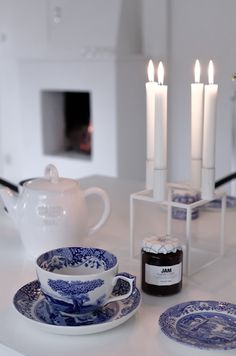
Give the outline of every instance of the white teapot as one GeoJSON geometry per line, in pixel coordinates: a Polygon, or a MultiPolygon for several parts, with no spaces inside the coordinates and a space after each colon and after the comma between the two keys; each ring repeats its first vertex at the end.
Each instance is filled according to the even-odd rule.
{"type": "Polygon", "coordinates": [[[81,191],[78,180],[58,177],[58,172],[55,166],[51,164],[45,168],[45,177],[31,180],[25,183],[19,194],[15,194],[8,188],[4,188],[0,189],[0,194],[8,211],[20,233],[23,244],[26,250],[31,256],[35,258],[42,253],[48,250],[60,247],[77,246],[81,244],[81,239],[96,232],[107,221],[110,211],[110,201],[106,192],[100,188],[92,187],[81,191]],[[88,227],[88,218],[86,198],[93,194],[99,196],[103,203],[103,211],[100,220],[92,227],[88,227]]]}

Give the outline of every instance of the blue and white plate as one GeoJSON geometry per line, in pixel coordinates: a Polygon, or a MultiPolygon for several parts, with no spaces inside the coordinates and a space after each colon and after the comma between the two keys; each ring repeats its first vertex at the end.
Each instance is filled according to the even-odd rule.
{"type": "MultiPolygon", "coordinates": [[[[215,211],[213,210],[221,209],[221,205],[222,201],[221,199],[216,199],[211,201],[204,206],[204,209],[209,210],[215,211]]],[[[236,207],[236,197],[230,196],[226,196],[226,208],[229,209],[235,209],[236,207]]]]}
{"type": "MultiPolygon", "coordinates": [[[[99,310],[86,314],[77,315],[69,314],[62,314],[54,310],[46,300],[40,289],[40,283],[36,280],[21,287],[16,293],[13,299],[14,306],[19,313],[30,322],[41,329],[52,333],[68,335],[80,335],[91,334],[108,330],[113,328],[123,323],[133,316],[137,311],[141,303],[141,298],[140,291],[136,287],[130,297],[119,301],[112,302],[107,304],[99,310]]],[[[124,287],[120,279],[120,283],[113,294],[123,294],[124,287]]]]}
{"type": "Polygon", "coordinates": [[[160,326],[163,333],[175,341],[202,349],[217,350],[227,350],[236,348],[236,305],[231,303],[215,301],[190,301],[176,305],[168,309],[160,316],[159,321],[160,326]]]}

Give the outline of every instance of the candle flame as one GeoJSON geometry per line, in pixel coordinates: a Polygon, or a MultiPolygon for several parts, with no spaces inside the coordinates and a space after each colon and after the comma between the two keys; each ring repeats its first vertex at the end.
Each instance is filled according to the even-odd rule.
{"type": "Polygon", "coordinates": [[[149,60],[148,67],[148,71],[147,69],[148,74],[148,78],[149,82],[153,82],[154,80],[154,68],[153,61],[151,60],[149,60]]]}
{"type": "Polygon", "coordinates": [[[162,62],[160,62],[158,66],[157,75],[158,73],[158,84],[161,84],[161,86],[164,82],[164,67],[162,62]]]}
{"type": "Polygon", "coordinates": [[[200,77],[201,69],[199,60],[197,59],[195,63],[194,73],[195,75],[195,83],[200,83],[200,77]]]}
{"type": "Polygon", "coordinates": [[[208,68],[208,80],[209,84],[214,84],[214,67],[213,62],[214,61],[210,60],[208,68]]]}

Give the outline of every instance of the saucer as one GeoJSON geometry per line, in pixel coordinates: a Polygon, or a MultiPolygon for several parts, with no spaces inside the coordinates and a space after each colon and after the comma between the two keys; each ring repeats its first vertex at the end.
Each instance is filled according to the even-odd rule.
{"type": "MultiPolygon", "coordinates": [[[[104,306],[100,309],[90,313],[77,315],[73,314],[66,314],[64,315],[52,309],[41,291],[39,281],[35,280],[21,287],[16,293],[13,299],[14,308],[28,321],[32,324],[45,331],[57,334],[72,335],[80,335],[91,334],[105,331],[113,328],[123,323],[133,316],[137,311],[141,303],[141,298],[140,291],[135,287],[130,297],[122,300],[109,303],[104,306]]],[[[124,287],[121,280],[119,286],[120,294],[122,294],[124,287]]],[[[119,293],[117,289],[115,294],[119,293]]]]}
{"type": "Polygon", "coordinates": [[[159,321],[160,326],[163,333],[170,338],[176,341],[184,344],[202,349],[215,350],[228,350],[236,348],[236,305],[231,303],[215,301],[188,301],[169,308],[160,316],[159,321]]]}

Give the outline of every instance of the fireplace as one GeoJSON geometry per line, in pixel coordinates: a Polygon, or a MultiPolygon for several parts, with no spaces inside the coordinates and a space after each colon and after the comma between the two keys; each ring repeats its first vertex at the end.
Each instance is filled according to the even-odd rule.
{"type": "Polygon", "coordinates": [[[24,174],[19,177],[21,179],[42,174],[46,165],[51,162],[57,166],[61,175],[75,177],[97,174],[118,177],[144,179],[145,173],[145,69],[145,60],[140,56],[136,56],[126,59],[109,58],[105,60],[52,61],[22,60],[19,65],[20,100],[21,106],[21,129],[22,135],[19,139],[19,145],[23,142],[21,167],[24,174]],[[78,136],[83,138],[79,144],[78,136]]]}
{"type": "Polygon", "coordinates": [[[3,122],[1,126],[1,149],[3,176],[15,182],[25,178],[42,175],[45,167],[49,163],[56,164],[61,175],[77,178],[96,174],[133,179],[144,180],[145,172],[145,103],[146,59],[142,55],[140,18],[141,4],[138,0],[118,0],[114,2],[95,1],[58,1],[50,1],[49,7],[44,8],[45,32],[44,43],[36,53],[27,48],[27,53],[18,56],[12,61],[8,60],[0,67],[1,81],[1,115],[3,122]],[[60,22],[57,17],[59,5],[61,16],[60,22]]]}
{"type": "Polygon", "coordinates": [[[63,96],[64,98],[64,116],[65,126],[66,146],[66,150],[78,152],[84,154],[91,155],[92,147],[92,122],[90,104],[90,93],[86,92],[65,92],[63,96]]]}

